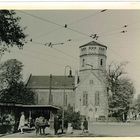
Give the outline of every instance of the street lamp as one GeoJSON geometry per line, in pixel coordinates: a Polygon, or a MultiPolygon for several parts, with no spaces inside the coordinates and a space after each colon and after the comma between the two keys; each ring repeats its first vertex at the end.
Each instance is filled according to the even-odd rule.
{"type": "Polygon", "coordinates": [[[72,77],[72,71],[70,66],[68,64],[66,67],[65,65],[64,72],[64,78],[65,76],[64,82],[64,86],[63,99],[63,105],[62,118],[62,134],[64,131],[64,117],[65,103],[65,89],[66,75],[66,69],[69,68],[70,70],[69,69],[69,73],[68,77],[72,77]]]}
{"type": "Polygon", "coordinates": [[[50,81],[49,94],[49,105],[52,105],[52,92],[51,94],[52,86],[52,74],[50,74],[50,81]]]}

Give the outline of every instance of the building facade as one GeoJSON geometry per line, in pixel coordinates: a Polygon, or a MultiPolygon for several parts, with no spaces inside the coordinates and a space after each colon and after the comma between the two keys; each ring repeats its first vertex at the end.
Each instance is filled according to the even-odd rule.
{"type": "Polygon", "coordinates": [[[74,77],[62,76],[56,76],[52,75],[48,76],[36,76],[30,75],[29,79],[27,83],[27,87],[31,89],[35,92],[35,103],[39,105],[52,105],[56,106],[61,107],[65,106],[66,107],[69,105],[73,107],[75,106],[75,102],[74,99],[75,95],[74,88],[74,82],[75,78],[74,77]]]}
{"type": "Polygon", "coordinates": [[[105,75],[106,67],[106,61],[107,57],[106,55],[107,47],[94,41],[93,41],[79,47],[80,51],[80,64],[79,79],[80,81],[76,88],[76,92],[75,97],[76,95],[75,109],[76,111],[80,111],[81,115],[85,116],[91,120],[93,120],[93,121],[100,118],[107,118],[108,112],[108,108],[107,89],[107,84],[105,75]]]}

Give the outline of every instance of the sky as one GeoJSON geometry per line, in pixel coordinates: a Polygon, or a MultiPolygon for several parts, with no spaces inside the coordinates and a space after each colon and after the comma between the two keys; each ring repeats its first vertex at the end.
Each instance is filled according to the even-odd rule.
{"type": "Polygon", "coordinates": [[[140,26],[139,28],[140,20],[140,10],[106,10],[105,12],[101,12],[101,8],[100,10],[34,10],[16,11],[17,15],[21,17],[20,25],[23,27],[27,27],[24,32],[28,35],[26,44],[22,51],[16,48],[12,48],[10,53],[6,53],[2,58],[1,61],[6,61],[7,59],[16,58],[24,64],[23,74],[25,81],[31,73],[34,75],[47,75],[51,74],[56,75],[64,75],[64,67],[67,65],[71,65],[73,72],[74,76],[75,70],[79,70],[79,46],[83,45],[93,40],[93,39],[89,37],[92,34],[96,34],[100,36],[96,41],[108,47],[107,52],[107,65],[113,62],[119,63],[127,61],[128,63],[125,68],[125,72],[126,71],[129,78],[131,78],[134,84],[136,90],[136,94],[140,94],[140,56],[140,26]],[[60,45],[54,45],[53,48],[43,45],[50,42],[55,43],[60,45]],[[64,28],[66,23],[68,28],[64,28]],[[120,33],[124,30],[128,32],[120,33]],[[31,43],[30,39],[34,40],[31,43]],[[128,27],[124,27],[125,24],[128,27]]]}

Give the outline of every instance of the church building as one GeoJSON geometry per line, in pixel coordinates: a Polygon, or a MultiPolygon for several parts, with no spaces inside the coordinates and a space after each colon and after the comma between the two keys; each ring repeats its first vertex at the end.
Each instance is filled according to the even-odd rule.
{"type": "Polygon", "coordinates": [[[106,119],[108,114],[108,109],[107,90],[107,84],[105,75],[106,69],[106,61],[107,57],[106,55],[107,47],[94,41],[93,41],[79,47],[80,51],[80,62],[79,79],[80,81],[76,88],[75,97],[76,98],[75,105],[75,111],[80,111],[80,114],[87,117],[89,119],[93,121],[97,119],[102,118],[106,119]]]}
{"type": "Polygon", "coordinates": [[[43,105],[41,104],[46,105],[50,104],[61,107],[68,106],[68,105],[72,106],[75,110],[77,112],[79,111],[81,115],[93,121],[97,119],[102,118],[106,119],[108,115],[108,107],[107,90],[106,73],[106,61],[107,57],[106,55],[107,47],[94,41],[93,41],[79,47],[80,53],[80,68],[79,73],[74,76],[70,77],[64,76],[57,76],[53,75],[47,76],[35,76],[31,75],[27,83],[27,87],[30,88],[35,91],[36,95],[36,104],[43,105]]]}

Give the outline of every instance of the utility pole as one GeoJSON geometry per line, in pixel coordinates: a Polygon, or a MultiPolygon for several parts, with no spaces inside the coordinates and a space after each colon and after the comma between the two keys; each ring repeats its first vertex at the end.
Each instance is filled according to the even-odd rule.
{"type": "Polygon", "coordinates": [[[66,75],[66,69],[69,68],[70,70],[69,69],[69,73],[68,77],[72,77],[72,73],[71,68],[68,64],[66,67],[65,65],[64,72],[64,78],[65,76],[64,86],[63,99],[63,104],[62,117],[62,133],[64,133],[64,117],[65,103],[65,89],[66,75]]]}
{"type": "Polygon", "coordinates": [[[48,81],[50,81],[49,94],[49,105],[53,104],[52,103],[52,92],[51,94],[52,86],[52,74],[50,74],[50,80],[48,81]]]}

